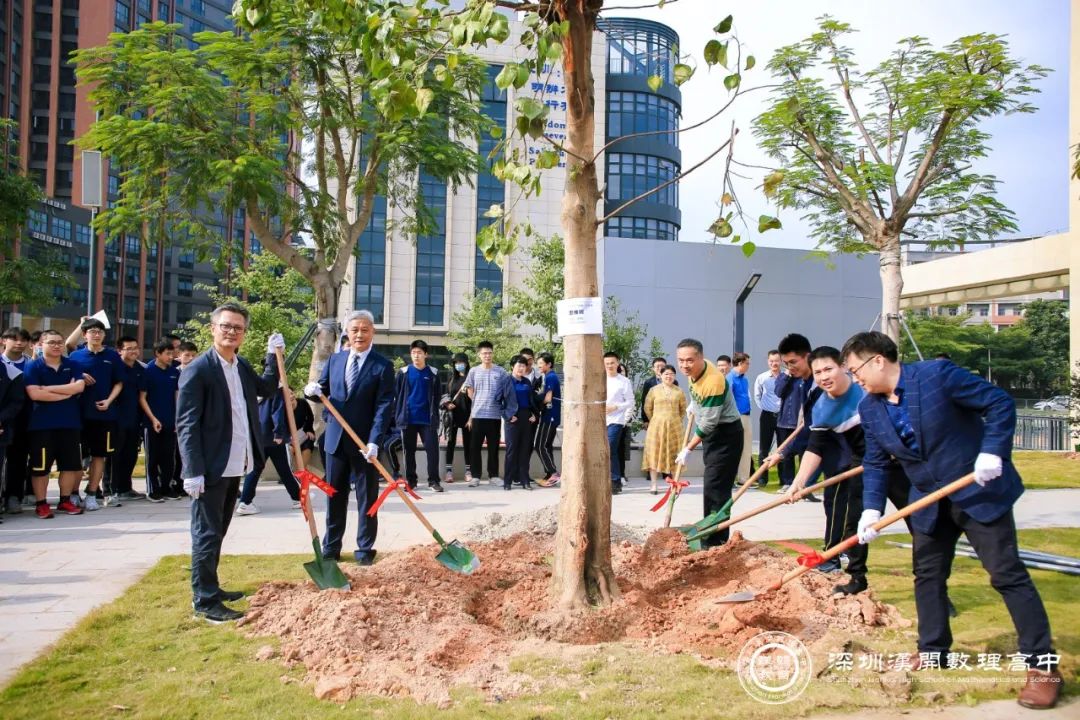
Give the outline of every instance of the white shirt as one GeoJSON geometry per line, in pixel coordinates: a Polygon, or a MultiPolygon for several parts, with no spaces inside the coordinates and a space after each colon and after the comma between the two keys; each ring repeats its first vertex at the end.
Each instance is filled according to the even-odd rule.
{"type": "Polygon", "coordinates": [[[235,356],[231,363],[224,358],[215,350],[225,376],[230,397],[232,436],[228,460],[221,476],[226,477],[245,476],[253,468],[253,453],[247,408],[240,376],[238,360],[235,356]]]}
{"type": "Polygon", "coordinates": [[[358,370],[361,371],[364,363],[371,350],[371,345],[366,351],[358,352],[352,349],[349,350],[349,357],[346,363],[345,374],[345,384],[347,393],[352,391],[349,385],[349,378],[353,370],[354,363],[359,366],[358,370]]]}
{"type": "Polygon", "coordinates": [[[633,409],[635,399],[632,384],[626,376],[616,373],[614,377],[606,376],[606,404],[615,406],[614,411],[606,413],[606,425],[614,424],[623,425],[627,424],[628,413],[633,409]]]}

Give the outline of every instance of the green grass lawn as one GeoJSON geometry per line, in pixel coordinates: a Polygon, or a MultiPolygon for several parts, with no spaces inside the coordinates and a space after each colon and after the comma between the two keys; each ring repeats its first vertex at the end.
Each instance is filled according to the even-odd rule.
{"type": "MultiPolygon", "coordinates": [[[[348,717],[417,720],[424,718],[596,718],[783,718],[883,704],[881,695],[846,683],[812,682],[804,695],[786,706],[765,706],[747,697],[730,671],[711,669],[686,656],[655,657],[622,645],[596,646],[566,662],[552,657],[523,656],[514,660],[512,668],[536,676],[557,677],[564,687],[496,703],[467,688],[456,691],[454,707],[442,711],[407,700],[361,698],[342,705],[316,700],[300,669],[287,669],[277,660],[258,662],[253,657],[267,639],[249,639],[232,626],[211,626],[191,618],[185,556],[164,558],[145,578],[116,601],[93,612],[43,656],[26,666],[0,694],[0,716],[7,720],[51,718],[330,718],[348,717]]],[[[1016,644],[1006,610],[976,560],[957,558],[949,591],[961,615],[952,622],[957,652],[1014,652],[1016,644]]],[[[1076,578],[1043,571],[1032,571],[1051,617],[1058,651],[1063,654],[1068,693],[1077,694],[1077,657],[1080,652],[1080,619],[1075,611],[1076,578]]],[[[906,617],[914,618],[909,551],[888,546],[878,539],[870,552],[871,583],[880,598],[898,606],[906,617]]],[[[224,557],[222,573],[231,586],[253,591],[266,579],[306,579],[301,563],[309,558],[297,555],[224,557]]],[[[926,691],[943,690],[952,703],[1007,697],[1019,686],[938,687],[916,679],[913,707],[944,700],[927,698],[926,691]]],[[[1080,529],[1020,532],[1023,547],[1080,556],[1080,529]]],[[[874,652],[913,652],[915,635],[909,628],[853,639],[874,652]]]]}

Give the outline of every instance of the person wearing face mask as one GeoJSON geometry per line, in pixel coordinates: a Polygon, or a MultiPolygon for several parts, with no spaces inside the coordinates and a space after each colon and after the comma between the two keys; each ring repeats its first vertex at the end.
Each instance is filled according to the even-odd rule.
{"type": "Polygon", "coordinates": [[[463,388],[470,368],[468,357],[463,353],[458,353],[453,356],[453,372],[448,384],[447,389],[440,402],[440,409],[448,415],[446,438],[445,463],[446,469],[444,478],[446,483],[453,483],[455,479],[453,469],[458,434],[460,429],[465,466],[465,482],[471,485],[474,483],[470,462],[471,432],[469,421],[472,400],[463,388]]]}

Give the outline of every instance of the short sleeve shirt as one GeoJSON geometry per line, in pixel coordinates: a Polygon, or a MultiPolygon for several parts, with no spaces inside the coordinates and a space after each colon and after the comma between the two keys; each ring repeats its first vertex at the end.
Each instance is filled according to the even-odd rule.
{"type": "MultiPolygon", "coordinates": [[[[82,426],[82,414],[78,395],[74,395],[59,401],[47,402],[33,401],[29,427],[29,431],[61,429],[79,430],[82,426]]],[[[55,386],[66,385],[75,380],[82,379],[82,372],[67,358],[61,358],[59,366],[55,369],[49,366],[42,357],[27,363],[24,373],[26,386],[55,386]]]]}

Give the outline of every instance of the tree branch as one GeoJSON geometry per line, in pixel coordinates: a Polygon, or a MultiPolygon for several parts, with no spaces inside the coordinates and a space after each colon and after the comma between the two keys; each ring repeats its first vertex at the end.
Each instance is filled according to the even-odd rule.
{"type": "Polygon", "coordinates": [[[842,71],[839,66],[836,66],[837,75],[840,80],[846,102],[854,120],[867,147],[878,164],[884,164],[883,161],[875,144],[872,140],[867,130],[863,120],[854,102],[851,90],[849,74],[846,70],[842,71]]]}
{"type": "Polygon", "coordinates": [[[925,187],[926,178],[931,164],[945,139],[948,133],[953,116],[953,111],[947,108],[943,113],[938,126],[934,132],[930,143],[906,190],[894,209],[894,217],[903,217],[911,208],[925,187]]]}

